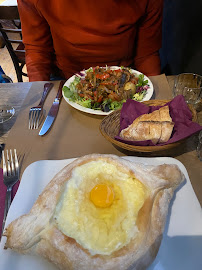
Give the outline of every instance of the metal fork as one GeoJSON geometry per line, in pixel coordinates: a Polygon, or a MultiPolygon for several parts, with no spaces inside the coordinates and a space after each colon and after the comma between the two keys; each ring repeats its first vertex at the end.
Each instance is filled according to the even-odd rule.
{"type": "Polygon", "coordinates": [[[19,179],[19,165],[17,157],[16,149],[14,149],[14,153],[13,154],[11,149],[10,152],[10,156],[8,150],[6,150],[6,158],[4,152],[5,151],[2,151],[3,169],[3,176],[4,184],[6,185],[7,189],[5,202],[4,215],[2,226],[2,230],[1,235],[2,235],[4,228],[7,215],[11,202],[11,192],[14,185],[19,179]]]}
{"type": "Polygon", "coordinates": [[[39,125],[39,123],[40,119],[43,114],[42,115],[43,110],[43,106],[46,98],[49,92],[53,86],[53,83],[46,83],[44,86],[44,90],[42,96],[42,97],[38,105],[39,106],[37,106],[30,108],[29,115],[29,129],[38,129],[39,125]]]}

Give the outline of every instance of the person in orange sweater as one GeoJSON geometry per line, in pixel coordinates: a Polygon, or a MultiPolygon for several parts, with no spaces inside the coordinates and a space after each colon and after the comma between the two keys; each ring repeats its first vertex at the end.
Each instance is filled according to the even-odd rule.
{"type": "Polygon", "coordinates": [[[130,67],[134,68],[148,76],[156,75],[160,74],[160,60],[158,51],[161,47],[162,18],[163,0],[103,0],[99,1],[93,0],[30,0],[18,0],[18,7],[20,15],[22,27],[23,41],[25,45],[26,55],[26,64],[30,81],[37,81],[50,80],[50,75],[56,73],[60,76],[67,79],[75,73],[93,66],[99,66],[112,65],[130,67]]]}

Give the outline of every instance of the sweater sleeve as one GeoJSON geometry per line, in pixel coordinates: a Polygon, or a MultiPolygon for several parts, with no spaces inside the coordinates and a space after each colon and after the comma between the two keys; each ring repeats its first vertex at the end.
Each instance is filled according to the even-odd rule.
{"type": "Polygon", "coordinates": [[[163,5],[163,0],[148,0],[147,11],[144,17],[140,19],[139,25],[136,42],[136,49],[134,63],[136,69],[140,71],[149,76],[156,75],[160,74],[160,59],[158,51],[161,47],[162,33],[162,27],[163,5]]]}
{"type": "Polygon", "coordinates": [[[52,61],[53,55],[53,50],[52,39],[49,26],[45,19],[38,11],[34,0],[18,0],[18,6],[21,22],[22,28],[23,42],[25,46],[26,54],[26,63],[28,75],[30,81],[39,81],[50,80],[51,68],[52,61]]]}

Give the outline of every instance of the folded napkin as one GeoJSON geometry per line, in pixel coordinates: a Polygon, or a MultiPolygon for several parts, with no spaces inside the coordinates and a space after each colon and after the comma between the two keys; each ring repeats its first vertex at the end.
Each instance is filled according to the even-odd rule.
{"type": "MultiPolygon", "coordinates": [[[[175,123],[171,137],[166,143],[156,144],[159,145],[164,145],[176,142],[180,140],[184,139],[197,132],[202,130],[202,127],[198,123],[192,122],[192,114],[183,96],[179,95],[172,100],[163,106],[169,106],[170,114],[173,122],[175,123]]],[[[147,114],[159,109],[161,106],[148,106],[142,103],[132,100],[127,100],[123,105],[121,112],[120,119],[120,131],[126,128],[138,117],[143,114],[147,114]]],[[[115,136],[116,140],[123,142],[127,144],[141,146],[154,146],[151,140],[143,141],[131,141],[125,140],[119,136],[115,136]]]]}
{"type": "MultiPolygon", "coordinates": [[[[7,189],[3,182],[3,171],[0,167],[0,234],[2,230],[2,225],[4,213],[5,204],[6,192],[7,189]]],[[[12,190],[12,191],[11,197],[12,201],[17,191],[19,184],[19,180],[14,186],[12,190]]]]}

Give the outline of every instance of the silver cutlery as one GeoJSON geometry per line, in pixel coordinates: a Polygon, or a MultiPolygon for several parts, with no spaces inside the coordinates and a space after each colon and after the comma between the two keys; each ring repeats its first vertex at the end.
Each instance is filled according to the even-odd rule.
{"type": "Polygon", "coordinates": [[[60,83],[58,92],[54,101],[51,107],[43,125],[39,133],[40,137],[41,136],[47,133],[47,132],[51,127],[57,115],[59,108],[60,102],[62,98],[62,89],[65,81],[61,81],[60,83]]]}
{"type": "Polygon", "coordinates": [[[8,211],[10,207],[11,201],[11,195],[12,189],[14,185],[19,179],[19,165],[16,150],[15,148],[14,151],[10,150],[11,151],[6,150],[6,154],[4,153],[5,151],[4,150],[2,151],[3,169],[3,179],[5,186],[6,184],[7,189],[5,202],[4,215],[2,226],[2,230],[1,235],[2,236],[4,228],[7,215],[8,211]]]}
{"type": "Polygon", "coordinates": [[[53,83],[46,83],[44,86],[44,90],[42,96],[42,97],[38,105],[39,106],[37,106],[30,108],[29,115],[29,129],[38,129],[40,121],[40,119],[43,114],[43,106],[46,98],[49,92],[53,86],[53,83]]]}

